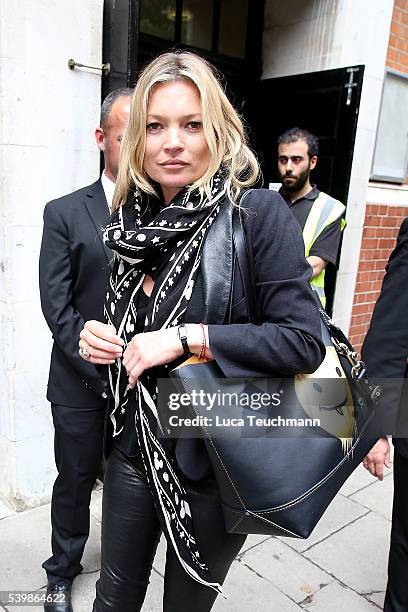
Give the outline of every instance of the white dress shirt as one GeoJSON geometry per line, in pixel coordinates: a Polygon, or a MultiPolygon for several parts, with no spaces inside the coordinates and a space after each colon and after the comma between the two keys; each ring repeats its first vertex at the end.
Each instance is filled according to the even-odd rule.
{"type": "Polygon", "coordinates": [[[110,213],[112,212],[112,203],[115,187],[115,183],[106,176],[105,172],[104,170],[101,176],[101,180],[104,191],[109,209],[110,213]]]}

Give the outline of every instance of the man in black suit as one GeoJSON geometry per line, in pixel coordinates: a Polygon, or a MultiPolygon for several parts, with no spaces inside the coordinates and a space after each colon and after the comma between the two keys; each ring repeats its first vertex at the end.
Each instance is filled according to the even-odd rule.
{"type": "MultiPolygon", "coordinates": [[[[372,316],[370,327],[362,348],[362,359],[366,363],[368,374],[371,378],[386,379],[378,382],[384,386],[382,405],[389,415],[392,429],[397,435],[394,439],[394,494],[391,538],[388,571],[388,581],[384,611],[389,612],[407,612],[408,606],[408,438],[397,438],[405,434],[408,414],[407,398],[404,399],[403,385],[408,355],[408,326],[407,322],[408,304],[408,216],[402,223],[397,240],[397,244],[388,262],[382,288],[372,316]]],[[[364,466],[375,476],[382,480],[384,465],[390,467],[390,451],[388,439],[385,437],[380,439],[364,460],[364,466]]],[[[383,433],[391,433],[389,425],[383,433]]]]}
{"type": "Polygon", "coordinates": [[[91,185],[47,204],[44,211],[44,223],[39,266],[42,310],[54,340],[51,358],[47,396],[51,404],[55,432],[54,447],[58,475],[53,488],[51,507],[52,537],[52,556],[43,563],[48,579],[47,595],[51,601],[44,604],[44,610],[56,612],[71,612],[70,590],[73,579],[82,571],[81,558],[89,533],[90,512],[89,508],[91,493],[101,463],[104,419],[106,408],[105,382],[95,366],[81,358],[78,352],[79,333],[87,319],[103,319],[103,306],[112,254],[105,246],[102,239],[102,230],[108,221],[117,174],[121,139],[128,120],[131,90],[127,88],[110,93],[102,104],[100,125],[95,132],[96,142],[104,157],[105,169],[100,179],[91,185]]]}

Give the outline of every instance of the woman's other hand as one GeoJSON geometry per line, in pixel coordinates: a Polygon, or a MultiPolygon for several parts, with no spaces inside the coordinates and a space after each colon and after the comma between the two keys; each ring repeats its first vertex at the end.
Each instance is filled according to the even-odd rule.
{"type": "Polygon", "coordinates": [[[364,459],[363,462],[364,467],[374,476],[378,478],[381,482],[383,479],[384,464],[388,469],[392,466],[390,459],[390,446],[387,438],[384,437],[379,439],[364,459]]]}
{"type": "MultiPolygon", "coordinates": [[[[131,341],[124,352],[123,359],[123,364],[129,376],[129,387],[133,388],[141,374],[146,370],[155,366],[166,364],[171,362],[183,355],[183,347],[178,335],[177,328],[174,327],[136,335],[131,341]]],[[[203,326],[196,324],[186,324],[187,338],[190,351],[194,354],[199,355],[203,344],[203,329],[206,336],[206,355],[207,359],[212,359],[212,355],[208,343],[208,335],[207,326],[203,326]]]]}
{"type": "Polygon", "coordinates": [[[110,364],[114,363],[115,359],[122,357],[124,341],[116,334],[116,329],[112,326],[95,320],[91,320],[86,322],[84,327],[80,334],[79,348],[79,352],[82,358],[94,364],[110,364]]]}

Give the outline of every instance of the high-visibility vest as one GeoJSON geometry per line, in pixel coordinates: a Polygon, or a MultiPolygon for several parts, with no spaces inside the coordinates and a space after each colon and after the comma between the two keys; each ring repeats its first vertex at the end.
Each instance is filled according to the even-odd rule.
{"type": "MultiPolygon", "coordinates": [[[[320,192],[313,204],[308,216],[302,233],[305,245],[305,256],[309,257],[310,251],[313,245],[324,229],[343,215],[345,211],[345,206],[339,201],[330,196],[324,192],[320,192]]],[[[325,269],[323,269],[320,274],[310,280],[312,286],[318,294],[323,306],[326,307],[326,300],[324,288],[325,274],[325,269]]],[[[341,224],[341,230],[345,228],[346,222],[343,218],[341,224]]]]}

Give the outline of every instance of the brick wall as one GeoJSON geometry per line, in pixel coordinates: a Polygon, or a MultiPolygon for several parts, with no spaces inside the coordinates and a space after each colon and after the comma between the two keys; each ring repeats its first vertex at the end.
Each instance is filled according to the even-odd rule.
{"type": "Polygon", "coordinates": [[[387,261],[395,245],[395,241],[402,221],[408,214],[408,208],[392,206],[367,204],[366,210],[358,271],[353,304],[351,324],[349,334],[350,340],[359,352],[363,341],[368,329],[374,305],[379,295],[387,261]]]}
{"type": "Polygon", "coordinates": [[[392,69],[408,74],[408,0],[395,0],[391,26],[386,65],[392,69]]]}

